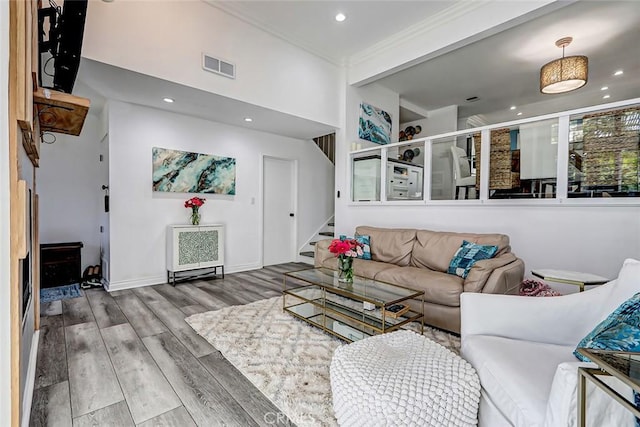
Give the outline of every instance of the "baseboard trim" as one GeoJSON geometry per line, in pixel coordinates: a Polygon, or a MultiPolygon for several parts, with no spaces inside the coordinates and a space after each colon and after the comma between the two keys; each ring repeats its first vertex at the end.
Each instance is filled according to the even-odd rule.
{"type": "Polygon", "coordinates": [[[109,282],[104,285],[106,290],[110,292],[121,290],[130,289],[147,286],[167,283],[167,278],[166,274],[161,276],[151,276],[137,279],[133,279],[120,281],[109,282]]]}
{"type": "Polygon", "coordinates": [[[225,274],[230,273],[235,273],[253,270],[262,268],[262,265],[258,262],[254,263],[252,263],[232,266],[228,268],[225,267],[225,274]]]}
{"type": "Polygon", "coordinates": [[[23,397],[22,414],[22,427],[29,427],[32,402],[35,385],[35,380],[37,357],[40,331],[36,330],[32,339],[32,344],[30,352],[28,369],[27,371],[27,375],[23,397]]]}
{"type": "MultiPolygon", "coordinates": [[[[147,286],[167,283],[167,277],[165,272],[165,275],[159,276],[151,276],[143,278],[111,282],[107,282],[103,284],[106,291],[110,292],[147,286]]],[[[263,268],[259,263],[250,263],[248,264],[244,264],[227,267],[224,270],[225,274],[235,273],[253,270],[263,268]]]]}

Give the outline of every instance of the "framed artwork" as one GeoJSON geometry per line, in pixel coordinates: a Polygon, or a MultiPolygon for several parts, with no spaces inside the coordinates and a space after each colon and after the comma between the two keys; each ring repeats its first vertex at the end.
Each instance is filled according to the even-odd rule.
{"type": "Polygon", "coordinates": [[[188,152],[154,147],[152,156],[153,170],[153,190],[161,192],[206,193],[229,195],[235,195],[236,167],[236,159],[205,154],[188,152]]]}
{"type": "Polygon", "coordinates": [[[388,113],[369,104],[363,102],[360,105],[359,132],[359,138],[379,144],[389,144],[391,141],[391,136],[392,122],[391,117],[388,113]]]}

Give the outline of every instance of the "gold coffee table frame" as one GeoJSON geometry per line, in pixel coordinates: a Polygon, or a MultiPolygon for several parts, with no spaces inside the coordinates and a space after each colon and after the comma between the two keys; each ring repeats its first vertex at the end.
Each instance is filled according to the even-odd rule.
{"type": "Polygon", "coordinates": [[[578,370],[579,379],[578,384],[578,402],[577,425],[580,427],[585,427],[586,423],[586,381],[588,380],[605,392],[616,401],[631,412],[640,419],[640,410],[632,403],[597,377],[600,376],[612,376],[618,379],[635,391],[640,393],[640,353],[619,351],[599,350],[582,348],[578,348],[578,352],[598,365],[598,368],[592,368],[580,367],[578,370]]]}
{"type": "Polygon", "coordinates": [[[283,311],[288,313],[341,339],[350,342],[369,336],[394,331],[414,321],[420,321],[422,333],[424,329],[424,292],[383,282],[357,276],[353,276],[353,283],[338,282],[338,272],[325,267],[284,273],[283,286],[283,311]],[[420,299],[421,311],[411,309],[398,318],[387,315],[384,310],[395,304],[402,304],[411,299],[420,299]],[[365,302],[375,307],[371,310],[364,310],[365,302]],[[292,287],[288,286],[288,282],[298,282],[292,287]],[[295,302],[287,304],[293,298],[295,302]]]}

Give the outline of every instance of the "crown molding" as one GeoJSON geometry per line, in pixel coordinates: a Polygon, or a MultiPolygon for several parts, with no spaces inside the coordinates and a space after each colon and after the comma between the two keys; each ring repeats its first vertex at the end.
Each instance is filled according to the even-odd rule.
{"type": "Polygon", "coordinates": [[[349,57],[348,64],[350,66],[356,65],[378,56],[382,53],[390,51],[397,48],[408,40],[414,39],[427,36],[434,29],[446,25],[459,18],[487,5],[495,2],[495,0],[479,0],[475,1],[458,1],[451,6],[435,14],[424,20],[412,25],[401,31],[349,57]]]}
{"type": "Polygon", "coordinates": [[[241,2],[209,0],[200,0],[205,3],[228,14],[268,33],[284,41],[300,48],[308,52],[337,66],[345,66],[347,61],[345,59],[317,49],[299,39],[293,39],[277,29],[263,21],[251,17],[247,10],[250,9],[241,2]]]}

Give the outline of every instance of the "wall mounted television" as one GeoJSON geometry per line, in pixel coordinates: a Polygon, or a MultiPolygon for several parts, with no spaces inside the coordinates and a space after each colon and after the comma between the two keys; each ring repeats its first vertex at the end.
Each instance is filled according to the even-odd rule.
{"type": "Polygon", "coordinates": [[[53,89],[67,93],[72,93],[79,68],[88,0],[65,0],[62,6],[58,6],[54,1],[49,0],[50,7],[38,9],[38,35],[40,60],[39,85],[42,86],[42,75],[53,76],[53,89]],[[51,58],[42,63],[43,53],[51,53],[51,58]],[[54,60],[53,75],[47,66],[50,60],[54,60]]]}

